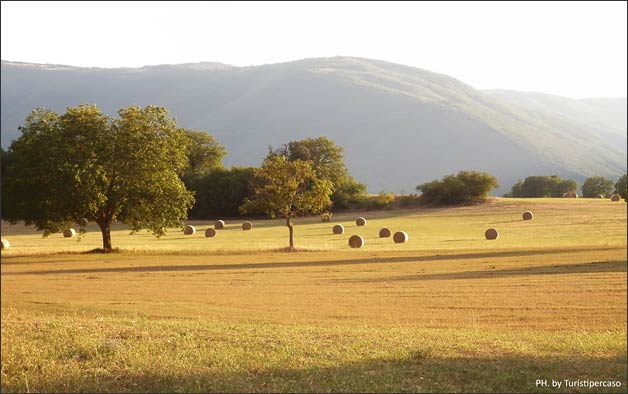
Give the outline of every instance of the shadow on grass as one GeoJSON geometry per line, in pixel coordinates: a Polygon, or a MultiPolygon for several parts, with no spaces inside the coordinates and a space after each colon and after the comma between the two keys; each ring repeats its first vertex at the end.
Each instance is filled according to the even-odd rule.
{"type": "MultiPolygon", "coordinates": [[[[502,251],[439,255],[413,256],[375,257],[361,258],[357,255],[355,259],[309,261],[244,263],[230,264],[161,265],[146,266],[108,267],[49,270],[38,270],[15,272],[3,272],[2,275],[41,275],[142,272],[204,271],[225,270],[260,269],[264,270],[282,268],[318,267],[391,263],[434,262],[446,260],[459,260],[485,258],[497,258],[506,257],[576,253],[584,251],[617,250],[616,246],[606,248],[584,249],[561,249],[526,251],[502,251]]],[[[582,272],[626,272],[626,261],[615,261],[608,263],[602,262],[555,265],[508,270],[504,270],[503,276],[513,275],[554,274],[582,272]]],[[[432,279],[463,279],[466,277],[455,277],[465,273],[448,273],[446,274],[430,274],[432,279]]],[[[475,278],[479,271],[471,271],[466,274],[471,278],[475,278]]],[[[486,272],[496,277],[500,271],[491,270],[486,272]]],[[[412,280],[422,277],[422,275],[415,275],[412,280]]],[[[399,277],[397,280],[401,280],[407,277],[399,277]]],[[[380,280],[396,280],[390,278],[380,280]]]]}
{"type": "MultiPolygon", "coordinates": [[[[143,371],[131,368],[100,375],[86,372],[80,368],[73,369],[71,374],[38,378],[30,374],[30,391],[61,392],[271,392],[486,392],[513,393],[538,392],[625,392],[626,382],[626,357],[581,357],[558,358],[511,356],[486,358],[470,357],[441,357],[428,349],[419,349],[400,359],[370,359],[333,367],[312,367],[300,369],[278,369],[266,368],[262,365],[254,367],[244,365],[231,372],[213,366],[211,360],[197,364],[185,371],[165,365],[143,371]],[[592,389],[565,387],[564,379],[575,380],[620,381],[621,388],[592,389]],[[545,379],[550,383],[550,387],[537,387],[537,379],[545,379]],[[551,380],[564,382],[562,388],[551,388],[551,380]]],[[[5,376],[2,382],[2,392],[27,392],[23,376],[12,378],[5,376]]]]}

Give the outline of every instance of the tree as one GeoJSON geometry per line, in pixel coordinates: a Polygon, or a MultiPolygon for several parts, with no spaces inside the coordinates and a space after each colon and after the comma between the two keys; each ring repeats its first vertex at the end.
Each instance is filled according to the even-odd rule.
{"type": "Polygon", "coordinates": [[[583,197],[588,198],[594,198],[599,195],[608,196],[612,193],[614,186],[614,182],[606,178],[599,176],[590,177],[585,180],[582,186],[582,193],[583,197]]]}
{"type": "Polygon", "coordinates": [[[217,142],[213,136],[203,131],[199,131],[182,129],[189,141],[187,153],[189,165],[185,172],[186,177],[194,175],[201,175],[211,170],[216,170],[223,169],[222,159],[226,153],[225,148],[217,142]]]}
{"type": "Polygon", "coordinates": [[[493,188],[499,187],[499,183],[495,177],[485,172],[471,171],[462,171],[455,175],[447,175],[441,180],[436,180],[416,186],[416,189],[422,192],[421,199],[422,203],[451,204],[459,204],[464,203],[479,202],[486,199],[488,195],[493,188]]]}
{"type": "Polygon", "coordinates": [[[326,137],[320,137],[316,138],[310,138],[289,142],[274,150],[270,147],[268,156],[279,155],[284,156],[289,161],[299,160],[309,162],[316,173],[317,177],[330,181],[332,188],[332,194],[331,199],[335,207],[342,208],[347,208],[356,204],[363,203],[366,198],[366,186],[356,181],[349,173],[344,162],[343,155],[343,148],[337,145],[331,140],[326,137]]]}
{"type": "Polygon", "coordinates": [[[193,177],[189,182],[186,180],[187,189],[196,191],[196,200],[194,206],[189,212],[190,217],[205,219],[221,217],[231,217],[239,215],[239,208],[246,197],[250,197],[249,183],[253,179],[254,169],[250,167],[233,167],[229,170],[223,169],[216,169],[199,176],[193,177]]]}
{"type": "Polygon", "coordinates": [[[147,227],[156,236],[164,235],[167,227],[182,225],[194,196],[187,190],[178,176],[187,166],[187,139],[166,109],[152,106],[142,107],[133,106],[119,110],[117,119],[104,115],[95,105],[81,105],[77,107],[69,107],[63,115],[44,109],[36,109],[27,118],[24,126],[20,127],[22,134],[11,146],[12,160],[9,170],[10,175],[6,181],[8,210],[6,218],[13,223],[23,219],[26,225],[34,224],[38,230],[44,230],[44,236],[64,230],[83,218],[96,222],[101,229],[104,252],[112,251],[110,228],[113,221],[117,220],[126,224],[135,232],[147,227]]]}
{"type": "Polygon", "coordinates": [[[533,198],[556,197],[562,197],[564,193],[571,192],[575,192],[578,188],[578,184],[572,180],[564,180],[555,174],[551,176],[529,176],[523,181],[518,181],[512,188],[508,196],[516,197],[533,198]]]}
{"type": "Polygon", "coordinates": [[[620,177],[615,185],[615,189],[617,193],[618,194],[625,200],[627,199],[628,189],[628,174],[625,174],[621,177],[620,177]]]}
{"type": "Polygon", "coordinates": [[[294,233],[293,218],[305,214],[317,214],[328,208],[331,204],[330,196],[332,191],[331,184],[329,180],[319,178],[309,162],[299,160],[288,161],[286,157],[281,155],[271,155],[265,159],[261,168],[256,169],[253,184],[253,195],[250,199],[246,199],[240,209],[242,213],[264,213],[272,218],[280,216],[286,219],[286,224],[289,230],[289,249],[294,251],[294,233]]]}

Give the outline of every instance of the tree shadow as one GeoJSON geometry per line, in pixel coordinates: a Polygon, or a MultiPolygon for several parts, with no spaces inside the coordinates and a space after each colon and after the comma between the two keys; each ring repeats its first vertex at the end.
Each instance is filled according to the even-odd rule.
{"type": "Polygon", "coordinates": [[[616,261],[607,261],[580,263],[553,265],[549,265],[499,270],[493,269],[489,270],[454,272],[412,275],[359,279],[342,279],[334,280],[334,282],[355,283],[380,282],[409,281],[442,280],[490,279],[517,276],[544,275],[560,275],[569,274],[627,272],[627,264],[626,260],[618,260],[616,261]]]}
{"type": "MultiPolygon", "coordinates": [[[[537,356],[449,357],[439,356],[436,350],[425,348],[415,349],[402,358],[372,358],[336,366],[323,367],[315,366],[300,368],[267,368],[263,366],[244,366],[228,371],[212,367],[211,357],[184,372],[176,368],[163,367],[140,371],[131,368],[104,375],[82,372],[81,368],[73,368],[64,376],[56,379],[49,375],[46,379],[45,392],[211,392],[242,393],[306,392],[310,393],[335,392],[383,393],[388,392],[487,392],[510,393],[543,392],[625,392],[626,380],[626,357],[621,355],[606,357],[574,356],[558,358],[537,356]],[[590,390],[565,386],[564,379],[575,380],[620,381],[622,387],[590,390]],[[563,382],[561,389],[551,387],[552,380],[563,382]],[[541,386],[537,380],[548,380],[548,387],[541,386]]],[[[3,379],[2,392],[27,392],[22,379],[15,379],[8,383],[3,379]]],[[[32,377],[31,390],[38,390],[32,377]]],[[[320,363],[320,359],[308,363],[320,363]]]]}
{"type": "MultiPolygon", "coordinates": [[[[357,265],[389,263],[434,262],[446,260],[459,260],[489,258],[516,257],[542,255],[578,253],[588,251],[617,250],[617,247],[603,247],[601,248],[589,248],[567,249],[562,248],[534,250],[508,251],[475,252],[455,254],[410,256],[400,256],[384,257],[370,256],[365,258],[358,255],[352,259],[307,261],[275,262],[271,261],[251,263],[219,264],[169,265],[136,266],[116,267],[105,267],[89,268],[37,270],[14,272],[2,272],[2,275],[47,275],[70,274],[113,273],[136,272],[161,272],[194,271],[237,270],[248,269],[260,269],[264,270],[282,268],[317,267],[323,267],[349,265],[357,265]]],[[[251,255],[251,259],[255,259],[255,255],[251,255]]],[[[611,269],[619,269],[617,265],[611,269]]],[[[454,273],[446,275],[460,275],[454,273]]],[[[625,272],[625,263],[623,269],[625,272]]]]}

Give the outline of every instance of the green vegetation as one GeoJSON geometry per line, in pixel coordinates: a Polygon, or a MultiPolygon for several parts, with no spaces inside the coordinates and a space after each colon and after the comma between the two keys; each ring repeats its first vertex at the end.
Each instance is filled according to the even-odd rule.
{"type": "Polygon", "coordinates": [[[563,197],[564,193],[577,192],[578,186],[576,182],[572,180],[564,180],[560,177],[556,175],[550,176],[529,176],[523,181],[519,181],[512,187],[511,192],[504,196],[505,197],[543,198],[548,197],[563,197]]]}
{"type": "Polygon", "coordinates": [[[255,170],[253,195],[251,199],[247,198],[241,208],[242,213],[264,213],[272,218],[280,216],[286,219],[286,224],[289,230],[289,249],[294,251],[294,231],[293,218],[300,215],[315,214],[322,212],[331,205],[330,196],[332,192],[332,186],[329,180],[318,177],[310,162],[298,160],[288,161],[284,155],[269,155],[265,160],[261,168],[255,170]]]}
{"type": "Polygon", "coordinates": [[[595,198],[601,195],[605,197],[609,197],[613,191],[614,185],[613,181],[603,177],[598,176],[594,177],[587,178],[584,182],[582,186],[582,196],[586,198],[595,198]]]}
{"type": "Polygon", "coordinates": [[[189,141],[187,154],[188,158],[188,166],[183,176],[184,180],[188,177],[196,175],[202,175],[212,170],[218,170],[223,169],[222,159],[226,154],[225,148],[216,141],[215,138],[206,132],[182,129],[189,141]]]}
{"type": "Polygon", "coordinates": [[[235,217],[240,215],[239,208],[243,203],[244,199],[251,196],[250,185],[253,179],[254,172],[254,168],[250,167],[233,167],[229,170],[223,169],[215,169],[200,175],[185,178],[187,188],[195,192],[195,204],[188,214],[189,218],[202,219],[206,219],[226,217],[235,217]]]}
{"type": "Polygon", "coordinates": [[[102,234],[102,247],[104,251],[112,251],[110,228],[113,221],[125,222],[134,232],[147,227],[157,236],[164,235],[166,227],[182,224],[194,199],[180,180],[179,174],[186,166],[187,139],[182,131],[176,128],[176,122],[165,109],[153,106],[124,108],[118,111],[119,118],[115,119],[103,114],[96,106],[82,105],[77,107],[69,107],[63,116],[47,109],[37,109],[30,114],[21,130],[23,134],[10,147],[11,162],[6,170],[7,178],[3,177],[3,218],[13,222],[22,220],[27,224],[34,224],[45,236],[65,230],[85,218],[98,224],[102,234]]]}
{"type": "Polygon", "coordinates": [[[615,185],[615,189],[620,196],[625,200],[627,199],[628,191],[628,174],[625,174],[621,177],[620,177],[615,185]]]}
{"type": "Polygon", "coordinates": [[[621,381],[622,387],[603,391],[626,392],[626,205],[599,199],[497,199],[486,204],[460,207],[334,214],[334,222],[346,224],[347,236],[332,235],[330,223],[321,223],[317,217],[298,219],[302,245],[317,251],[282,253],[268,251],[286,244],[283,220],[254,221],[254,230],[244,232],[233,222],[212,239],[170,233],[159,239],[140,233],[129,235],[122,225],[114,225],[122,252],[107,255],[78,253],[99,244],[93,223],[81,244],[58,236],[43,239],[32,227],[2,225],[2,235],[11,239],[13,248],[2,251],[1,279],[2,325],[1,392],[488,392],[574,392],[574,388],[537,388],[536,379],[580,379],[621,381]],[[381,226],[408,231],[411,240],[401,245],[376,236],[381,226]],[[367,241],[364,249],[350,249],[345,242],[349,234],[361,234],[367,241]],[[500,239],[488,242],[482,237],[487,225],[500,229],[500,239]],[[368,226],[356,227],[353,221],[359,215],[368,218],[368,226]],[[522,211],[533,210],[533,221],[522,221],[522,211]]]}
{"type": "Polygon", "coordinates": [[[419,185],[415,188],[422,192],[421,198],[421,202],[431,204],[431,203],[449,205],[485,201],[492,189],[500,186],[495,177],[485,172],[471,171],[462,171],[455,175],[444,176],[442,180],[435,180],[431,182],[419,185]]]}
{"type": "Polygon", "coordinates": [[[292,141],[274,150],[270,149],[269,156],[276,155],[280,155],[285,157],[290,161],[299,160],[309,162],[319,178],[330,182],[332,189],[331,199],[335,208],[341,209],[352,208],[360,208],[366,199],[366,186],[356,181],[349,173],[343,159],[343,151],[342,147],[338,146],[331,140],[325,137],[319,137],[317,138],[309,138],[302,140],[292,141]]]}

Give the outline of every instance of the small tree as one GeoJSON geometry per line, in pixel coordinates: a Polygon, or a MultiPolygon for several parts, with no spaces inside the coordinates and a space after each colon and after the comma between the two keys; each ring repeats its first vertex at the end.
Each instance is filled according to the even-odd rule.
{"type": "Polygon", "coordinates": [[[422,192],[421,199],[422,203],[453,204],[479,202],[486,199],[488,195],[493,188],[499,187],[499,183],[495,177],[485,172],[471,171],[462,171],[455,175],[444,176],[442,180],[436,180],[416,186],[416,189],[422,192]]]}
{"type": "Polygon", "coordinates": [[[182,130],[189,141],[188,145],[187,153],[189,164],[185,171],[184,176],[189,177],[196,175],[201,175],[211,170],[219,170],[223,169],[222,158],[226,155],[226,150],[223,146],[219,144],[213,136],[203,131],[199,131],[183,129],[182,130]]]}
{"type": "Polygon", "coordinates": [[[582,193],[583,197],[588,198],[594,198],[599,195],[608,196],[612,193],[614,185],[613,181],[603,177],[599,176],[594,176],[586,179],[582,186],[582,193]]]}
{"type": "Polygon", "coordinates": [[[299,160],[289,161],[285,156],[277,155],[270,155],[264,162],[261,168],[255,170],[255,177],[253,183],[253,195],[250,199],[246,198],[239,210],[243,213],[264,213],[272,218],[280,216],[286,219],[286,224],[289,230],[289,249],[294,251],[294,231],[293,218],[305,214],[317,214],[328,208],[331,204],[330,196],[332,191],[331,185],[328,180],[318,178],[310,163],[299,160]]]}
{"type": "Polygon", "coordinates": [[[104,252],[112,251],[110,228],[114,219],[127,224],[134,232],[147,227],[157,236],[163,235],[167,227],[181,225],[193,201],[193,196],[186,189],[179,176],[186,166],[187,140],[183,132],[177,129],[175,121],[165,109],[152,106],[120,109],[118,119],[111,118],[92,105],[71,107],[61,116],[50,110],[37,109],[27,118],[24,126],[20,128],[23,134],[11,145],[11,161],[3,192],[7,210],[2,215],[12,223],[22,220],[28,225],[33,224],[47,236],[66,229],[83,218],[96,222],[101,229],[104,252]]]}
{"type": "Polygon", "coordinates": [[[335,208],[348,208],[357,204],[363,203],[367,198],[366,189],[366,185],[357,182],[349,173],[343,158],[343,148],[337,145],[331,140],[326,137],[318,137],[292,141],[274,150],[270,147],[268,156],[279,155],[286,157],[289,161],[302,160],[310,163],[318,178],[330,181],[332,189],[331,199],[335,208]]]}
{"type": "Polygon", "coordinates": [[[615,189],[616,193],[620,195],[625,200],[627,199],[628,189],[628,174],[625,174],[621,177],[620,177],[615,185],[615,189]]]}

